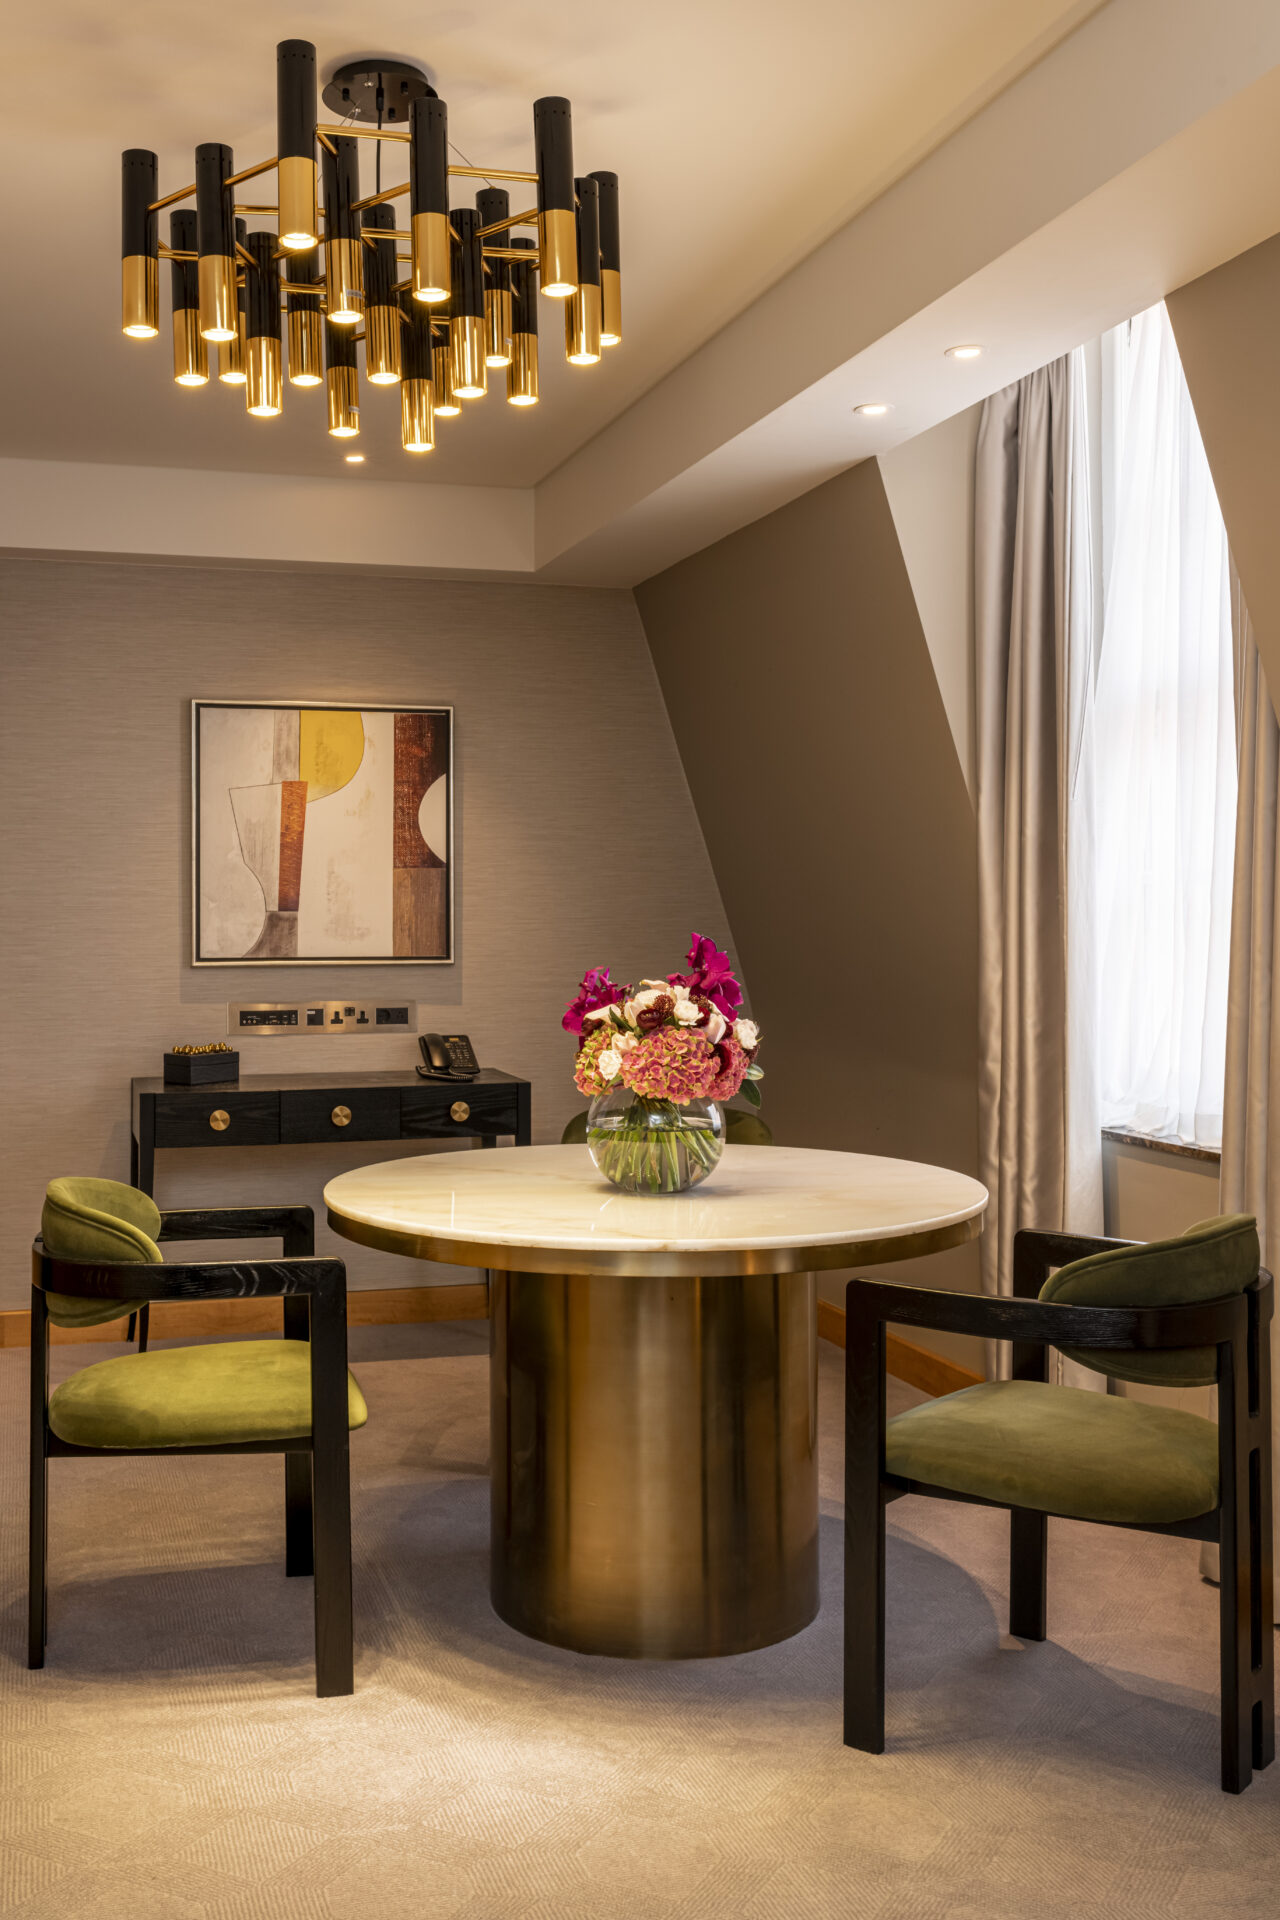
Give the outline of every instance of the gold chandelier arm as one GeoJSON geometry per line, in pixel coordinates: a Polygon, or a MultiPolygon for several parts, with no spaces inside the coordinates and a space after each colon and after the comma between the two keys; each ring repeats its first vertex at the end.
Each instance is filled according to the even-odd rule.
{"type": "Polygon", "coordinates": [[[336,157],[337,151],[335,146],[324,130],[318,127],[316,129],[316,137],[322,146],[332,155],[336,157]]]}
{"type": "Polygon", "coordinates": [[[234,213],[238,215],[278,214],[279,209],[277,204],[235,204],[234,213]]]}
{"type": "Polygon", "coordinates": [[[537,208],[535,207],[526,211],[512,215],[479,228],[476,237],[482,241],[489,236],[523,224],[536,224],[538,216],[537,208]]]}
{"type": "Polygon", "coordinates": [[[533,172],[505,170],[468,166],[456,166],[450,165],[447,172],[452,175],[493,180],[502,180],[537,184],[539,176],[533,172]]]}
{"type": "Polygon", "coordinates": [[[155,212],[195,195],[197,185],[192,184],[165,196],[149,204],[149,212],[155,212]]]}
{"type": "Polygon", "coordinates": [[[361,236],[365,244],[374,247],[382,240],[403,240],[408,241],[412,239],[412,233],[408,230],[402,230],[379,228],[365,228],[361,236]]]}
{"type": "Polygon", "coordinates": [[[537,250],[513,248],[493,248],[485,246],[483,250],[483,257],[521,262],[536,266],[540,264],[540,255],[537,250]]]}
{"type": "Polygon", "coordinates": [[[352,203],[352,212],[358,212],[379,205],[410,192],[410,182],[405,183],[388,188],[379,193],[361,199],[352,203]]]}
{"type": "Polygon", "coordinates": [[[329,123],[322,127],[317,125],[316,130],[317,138],[324,140],[326,136],[367,138],[396,141],[408,144],[411,138],[408,131],[382,129],[350,125],[329,123]]]}
{"type": "Polygon", "coordinates": [[[264,161],[226,177],[223,186],[230,187],[242,183],[276,168],[278,164],[278,156],[273,156],[268,160],[264,161]]]}
{"type": "Polygon", "coordinates": [[[198,255],[195,250],[174,250],[161,243],[159,247],[159,258],[175,260],[198,260],[198,255]]]}
{"type": "Polygon", "coordinates": [[[236,256],[245,266],[257,269],[257,263],[253,256],[245,246],[237,240],[236,245],[236,256]]]}

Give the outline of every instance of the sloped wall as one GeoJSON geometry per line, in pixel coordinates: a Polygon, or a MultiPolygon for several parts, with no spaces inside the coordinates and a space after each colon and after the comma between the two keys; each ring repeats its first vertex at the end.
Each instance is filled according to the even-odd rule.
{"type": "MultiPolygon", "coordinates": [[[[878,467],[870,460],[641,585],[635,594],[756,1013],[766,1030],[766,1114],[781,1142],[900,1156],[976,1172],[976,849],[973,811],[878,467]]],[[[972,1246],[901,1271],[928,1284],[977,1286],[972,1246]]]]}

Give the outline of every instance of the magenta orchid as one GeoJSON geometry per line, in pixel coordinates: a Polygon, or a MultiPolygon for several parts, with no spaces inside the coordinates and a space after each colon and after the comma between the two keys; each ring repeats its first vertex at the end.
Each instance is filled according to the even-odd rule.
{"type": "Polygon", "coordinates": [[[577,996],[568,1006],[562,1020],[562,1026],[566,1031],[581,1034],[585,1015],[598,1009],[623,1002],[632,995],[632,986],[612,982],[609,967],[590,969],[585,973],[577,996]]]}
{"type": "Polygon", "coordinates": [[[732,1024],[737,1017],[743,998],[742,989],[734,974],[727,952],[720,950],[712,939],[694,933],[686,960],[691,970],[688,974],[668,976],[669,984],[683,986],[692,997],[705,999],[732,1024]]]}

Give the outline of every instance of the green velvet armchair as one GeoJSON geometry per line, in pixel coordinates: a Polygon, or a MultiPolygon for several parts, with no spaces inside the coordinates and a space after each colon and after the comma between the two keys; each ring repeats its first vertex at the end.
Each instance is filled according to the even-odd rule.
{"type": "Polygon", "coordinates": [[[146,1194],[112,1181],[75,1178],[51,1182],[33,1252],[29,1542],[29,1667],[43,1667],[48,1637],[47,1538],[48,1460],[134,1454],[281,1453],[285,1462],[286,1575],[314,1575],[316,1690],[321,1697],[354,1691],[348,1433],[367,1421],[366,1405],[346,1362],[346,1271],[341,1261],[315,1257],[313,1212],[306,1205],[160,1211],[146,1194]],[[129,1354],[88,1366],[49,1392],[49,1327],[84,1327],[122,1317],[153,1300],[184,1301],[274,1296],[282,1300],[284,1339],[167,1348],[129,1354]],[[282,1240],[282,1259],[181,1264],[165,1262],[161,1242],[278,1237],[282,1240]]]}
{"type": "Polygon", "coordinates": [[[1256,1225],[1248,1216],[1228,1216],[1203,1223],[1177,1239],[1141,1244],[1023,1231],[1015,1237],[1013,1298],[939,1293],[872,1280],[852,1280],[846,1294],[845,1744],[874,1754],[885,1750],[885,1507],[908,1493],[1010,1510],[1010,1632],[1032,1642],[1046,1638],[1047,1522],[1052,1515],[1218,1543],[1220,1551],[1221,1778],[1224,1791],[1239,1792],[1275,1757],[1269,1325],[1273,1310],[1273,1278],[1260,1268],[1256,1225]],[[981,1384],[925,1403],[885,1423],[885,1327],[887,1322],[1012,1341],[1012,1379],[981,1384]],[[1171,1386],[1218,1386],[1218,1424],[1189,1412],[1047,1383],[1047,1352],[1050,1345],[1115,1378],[1171,1386]]]}

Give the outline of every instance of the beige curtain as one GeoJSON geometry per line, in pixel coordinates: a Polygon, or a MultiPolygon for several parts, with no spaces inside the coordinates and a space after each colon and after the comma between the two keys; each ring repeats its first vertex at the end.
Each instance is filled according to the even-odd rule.
{"type": "MultiPolygon", "coordinates": [[[[1239,776],[1232,909],[1220,1202],[1223,1212],[1247,1212],[1257,1216],[1264,1266],[1280,1277],[1280,862],[1280,731],[1238,581],[1233,579],[1237,745],[1239,776]]],[[[1273,1375],[1280,1372],[1280,1323],[1272,1321],[1273,1375]]],[[[1205,1569],[1216,1574],[1216,1549],[1205,1569]]],[[[1280,1548],[1280,1497],[1276,1523],[1280,1548]]]]}
{"type": "MultiPolygon", "coordinates": [[[[1096,1073],[1096,969],[1092,898],[1093,842],[1092,683],[1093,600],[1083,355],[1077,351],[986,400],[978,432],[975,477],[975,596],[980,938],[980,1173],[992,1196],[981,1243],[983,1285],[992,1293],[1010,1291],[1013,1235],[1022,1226],[1102,1232],[1101,1146],[1096,1073]]],[[[991,1371],[1004,1372],[1003,1355],[991,1355],[991,1371]]]]}

